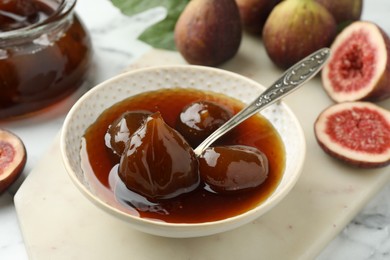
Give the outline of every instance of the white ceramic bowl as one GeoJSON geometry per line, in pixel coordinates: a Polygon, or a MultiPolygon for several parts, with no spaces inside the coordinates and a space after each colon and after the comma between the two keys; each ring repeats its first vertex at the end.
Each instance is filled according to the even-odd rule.
{"type": "Polygon", "coordinates": [[[164,88],[181,87],[201,89],[222,93],[248,103],[260,94],[264,87],[252,80],[240,75],[220,69],[199,66],[183,65],[181,66],[166,66],[141,69],[122,74],[104,82],[95,87],[78,100],[65,119],[61,137],[61,150],[65,167],[74,184],[91,201],[106,212],[126,222],[138,230],[152,234],[170,237],[193,237],[209,235],[230,230],[250,222],[259,217],[276,205],[287,195],[299,178],[305,157],[305,139],[301,126],[292,111],[282,102],[271,106],[261,112],[274,126],[279,133],[284,143],[286,152],[286,166],[282,179],[274,192],[266,200],[256,207],[240,215],[217,221],[193,224],[183,223],[167,223],[145,219],[128,214],[106,202],[102,195],[95,191],[86,178],[81,168],[80,153],[81,140],[87,127],[91,125],[100,114],[104,110],[127,97],[148,91],[164,88]]]}

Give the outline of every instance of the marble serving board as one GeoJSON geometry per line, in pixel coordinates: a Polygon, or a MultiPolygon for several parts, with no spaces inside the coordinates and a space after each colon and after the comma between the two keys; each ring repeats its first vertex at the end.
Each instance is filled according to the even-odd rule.
{"type": "MultiPolygon", "coordinates": [[[[90,203],[73,185],[62,164],[58,136],[54,141],[50,150],[28,177],[15,196],[15,202],[20,225],[30,259],[173,259],[314,259],[321,251],[386,183],[390,177],[389,168],[370,170],[352,168],[331,158],[322,151],[317,144],[313,132],[313,124],[320,111],[332,103],[321,87],[320,77],[316,77],[295,93],[284,100],[296,114],[303,127],[307,141],[307,156],[301,177],[289,195],[278,205],[266,214],[253,222],[235,230],[212,236],[188,239],[177,239],[158,237],[142,233],[132,229],[127,224],[108,215],[90,203]]],[[[249,36],[245,36],[238,54],[221,68],[242,74],[255,80],[266,86],[272,83],[282,72],[273,65],[268,58],[260,40],[249,36]]],[[[165,64],[186,64],[178,53],[152,49],[133,64],[128,69],[165,64]]],[[[384,102],[382,105],[389,108],[390,104],[384,102]]]]}

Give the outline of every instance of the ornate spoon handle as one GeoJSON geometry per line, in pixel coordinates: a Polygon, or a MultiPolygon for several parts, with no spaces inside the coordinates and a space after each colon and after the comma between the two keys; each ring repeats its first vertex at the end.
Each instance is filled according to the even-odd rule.
{"type": "Polygon", "coordinates": [[[290,68],[275,82],[250,104],[234,116],[209,136],[194,150],[197,155],[199,155],[210,145],[216,140],[236,126],[251,116],[268,106],[272,104],[293,91],[297,89],[317,74],[321,69],[330,55],[330,50],[327,48],[323,48],[311,54],[290,68]]]}

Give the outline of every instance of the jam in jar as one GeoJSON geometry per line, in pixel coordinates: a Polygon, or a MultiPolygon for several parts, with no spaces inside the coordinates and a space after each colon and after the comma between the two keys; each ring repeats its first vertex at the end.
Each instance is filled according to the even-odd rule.
{"type": "Polygon", "coordinates": [[[74,12],[76,0],[0,0],[0,119],[6,119],[25,115],[42,109],[59,101],[73,92],[81,85],[87,74],[91,56],[91,44],[89,36],[80,20],[74,12]]]}

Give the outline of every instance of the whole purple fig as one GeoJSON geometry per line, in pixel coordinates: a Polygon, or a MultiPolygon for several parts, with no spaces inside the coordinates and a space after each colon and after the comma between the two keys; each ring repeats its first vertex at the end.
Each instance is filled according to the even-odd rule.
{"type": "Polygon", "coordinates": [[[174,34],[176,47],[188,63],[192,64],[210,66],[217,66],[231,59],[237,52],[241,43],[242,31],[239,11],[235,0],[191,0],[180,16],[176,24],[174,34]]]}
{"type": "Polygon", "coordinates": [[[330,46],[336,35],[337,27],[335,20],[328,10],[320,4],[312,0],[285,0],[280,3],[273,9],[266,22],[263,29],[263,42],[268,55],[273,62],[278,66],[282,68],[287,68],[293,65],[297,62],[311,53],[321,48],[330,46]]]}

